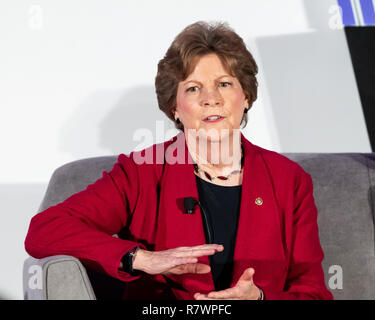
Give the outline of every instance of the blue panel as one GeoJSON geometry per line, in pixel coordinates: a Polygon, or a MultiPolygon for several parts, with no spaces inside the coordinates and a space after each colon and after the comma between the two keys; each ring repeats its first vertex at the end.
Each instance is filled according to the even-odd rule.
{"type": "Polygon", "coordinates": [[[342,10],[343,22],[344,25],[347,26],[355,26],[356,24],[356,22],[354,16],[353,11],[350,0],[338,0],[338,3],[342,10]]]}
{"type": "Polygon", "coordinates": [[[372,0],[360,0],[361,8],[364,21],[365,25],[375,25],[375,14],[374,5],[372,0]]]}

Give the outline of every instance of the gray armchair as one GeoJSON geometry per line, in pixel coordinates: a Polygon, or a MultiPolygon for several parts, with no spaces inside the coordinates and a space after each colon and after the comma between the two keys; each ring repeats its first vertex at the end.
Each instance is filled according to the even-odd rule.
{"type": "MultiPolygon", "coordinates": [[[[326,283],[336,299],[375,299],[375,252],[374,243],[375,191],[375,153],[283,153],[289,158],[299,163],[312,177],[314,185],[314,196],[318,211],[318,220],[320,239],[325,255],[323,266],[326,283]]],[[[76,257],[58,255],[40,259],[28,258],[24,264],[24,299],[121,299],[125,283],[84,266],[76,257]]],[[[101,177],[103,171],[110,171],[118,156],[106,156],[79,160],[67,164],[55,170],[50,181],[44,198],[39,209],[41,211],[64,200],[73,194],[81,190],[101,177]]]]}

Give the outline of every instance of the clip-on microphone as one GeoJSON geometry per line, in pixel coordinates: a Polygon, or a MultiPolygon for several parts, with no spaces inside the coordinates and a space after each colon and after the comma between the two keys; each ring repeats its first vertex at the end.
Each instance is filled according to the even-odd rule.
{"type": "Polygon", "coordinates": [[[185,214],[193,214],[195,208],[198,204],[203,214],[204,222],[206,226],[208,242],[209,244],[213,243],[211,234],[212,234],[208,221],[208,218],[204,209],[200,202],[196,200],[192,197],[186,197],[185,196],[184,201],[185,214]]]}
{"type": "Polygon", "coordinates": [[[197,201],[192,197],[185,197],[184,199],[184,203],[185,213],[188,214],[193,214],[194,212],[195,207],[198,203],[199,206],[199,202],[197,201]]]}

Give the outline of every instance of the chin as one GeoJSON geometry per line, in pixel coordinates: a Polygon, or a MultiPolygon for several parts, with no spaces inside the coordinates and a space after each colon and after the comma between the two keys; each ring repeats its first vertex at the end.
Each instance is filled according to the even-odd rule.
{"type": "Polygon", "coordinates": [[[233,128],[221,127],[220,128],[213,126],[207,126],[207,127],[199,129],[199,136],[206,139],[211,142],[219,142],[226,139],[231,136],[233,132],[233,128]]]}

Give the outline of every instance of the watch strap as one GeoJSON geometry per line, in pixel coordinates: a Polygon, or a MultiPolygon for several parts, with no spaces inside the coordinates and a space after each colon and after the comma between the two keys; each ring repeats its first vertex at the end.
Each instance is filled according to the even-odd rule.
{"type": "Polygon", "coordinates": [[[140,247],[139,246],[134,248],[129,251],[123,256],[121,260],[123,265],[123,270],[133,276],[136,276],[141,274],[141,271],[137,270],[133,270],[133,258],[136,252],[140,247]]]}

